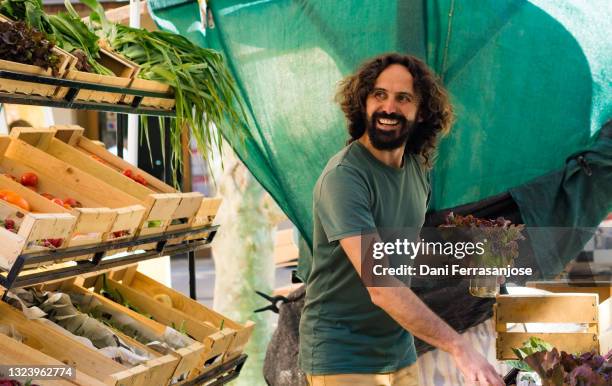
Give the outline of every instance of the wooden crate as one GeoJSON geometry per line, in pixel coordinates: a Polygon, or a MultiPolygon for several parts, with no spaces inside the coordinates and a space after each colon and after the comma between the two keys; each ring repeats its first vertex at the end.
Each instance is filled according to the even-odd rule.
{"type": "Polygon", "coordinates": [[[612,293],[612,283],[608,281],[580,280],[559,280],[555,281],[531,281],[526,283],[527,287],[535,288],[556,293],[593,293],[598,294],[600,303],[611,297],[612,293]]]}
{"type": "MultiPolygon", "coordinates": [[[[16,366],[30,366],[34,365],[43,366],[65,366],[65,364],[35,349],[5,335],[0,332],[0,347],[3,347],[0,351],[0,364],[10,364],[16,366]]],[[[79,370],[76,370],[73,379],[45,380],[44,385],[57,386],[63,385],[70,386],[78,385],[85,386],[104,386],[103,382],[91,377],[79,370]]]]}
{"type": "MultiPolygon", "coordinates": [[[[15,93],[29,95],[52,96],[57,92],[58,86],[30,83],[30,82],[2,79],[0,83],[0,92],[15,93]]],[[[0,59],[0,70],[12,71],[31,75],[48,76],[53,76],[51,69],[47,69],[37,66],[8,61],[0,59]]],[[[52,50],[60,59],[57,77],[60,78],[74,66],[76,58],[58,47],[54,47],[52,50]]],[[[12,23],[14,22],[0,14],[0,21],[12,23]]]]}
{"type": "MultiPolygon", "coordinates": [[[[114,302],[99,294],[102,276],[99,275],[87,280],[89,284],[94,279],[95,283],[96,292],[90,291],[84,287],[85,281],[81,280],[74,281],[70,280],[54,285],[53,288],[57,288],[63,292],[71,292],[85,294],[90,294],[106,306],[129,316],[159,336],[163,335],[167,325],[156,319],[151,319],[132,310],[114,302]]],[[[196,341],[187,347],[175,350],[171,353],[177,358],[177,364],[175,365],[171,374],[169,374],[168,379],[177,378],[182,375],[188,374],[193,370],[201,366],[204,360],[205,348],[203,344],[196,341]]],[[[131,300],[121,290],[121,295],[131,304],[143,312],[149,313],[149,309],[140,308],[139,305],[131,303],[131,300]]],[[[47,290],[52,287],[46,287],[47,290]]],[[[150,314],[154,317],[156,315],[150,314]]]]}
{"type": "MultiPolygon", "coordinates": [[[[202,204],[197,213],[192,224],[193,227],[197,227],[201,226],[212,225],[221,204],[222,203],[222,199],[218,197],[205,197],[202,202],[202,204]]],[[[202,232],[195,234],[191,235],[186,238],[188,240],[199,239],[208,237],[208,232],[202,232]]]]}
{"type": "MultiPolygon", "coordinates": [[[[0,174],[0,189],[12,191],[18,194],[28,202],[30,207],[29,211],[0,199],[0,221],[7,219],[14,221],[18,231],[14,233],[0,226],[0,268],[9,271],[18,256],[24,253],[40,251],[48,249],[39,245],[43,240],[52,239],[63,239],[61,247],[65,247],[68,243],[76,223],[76,218],[70,214],[68,210],[53,203],[27,188],[5,176],[0,174]]],[[[34,268],[38,265],[26,264],[23,268],[34,268]]]]}
{"type": "MultiPolygon", "coordinates": [[[[160,82],[138,78],[134,78],[130,86],[131,89],[156,92],[170,93],[172,89],[169,85],[160,82]]],[[[175,99],[158,98],[150,97],[144,97],[141,102],[140,106],[160,108],[163,109],[173,109],[176,103],[175,99]]],[[[122,102],[130,105],[133,101],[135,96],[126,94],[122,102]]]]}
{"type": "Polygon", "coordinates": [[[599,352],[609,348],[609,338],[612,334],[610,320],[610,299],[598,306],[598,296],[594,294],[577,294],[507,295],[499,295],[494,310],[497,335],[496,345],[497,359],[502,360],[517,359],[511,348],[519,348],[531,337],[538,337],[551,344],[559,350],[574,353],[595,350],[599,352]],[[585,324],[582,332],[565,333],[559,332],[550,332],[550,328],[540,328],[544,331],[524,332],[508,332],[508,323],[522,324],[527,323],[554,323],[585,324]],[[600,331],[602,335],[602,344],[600,344],[600,331]],[[604,317],[600,319],[600,311],[604,317]]]}
{"type": "Polygon", "coordinates": [[[11,135],[25,140],[60,160],[77,167],[84,172],[101,179],[135,199],[147,209],[138,234],[143,236],[190,228],[202,203],[203,198],[202,194],[196,192],[182,193],[122,159],[112,154],[102,147],[83,136],[83,128],[76,126],[54,126],[48,129],[13,129],[11,135]],[[129,169],[145,178],[147,182],[147,186],[138,183],[122,174],[125,169],[129,169]],[[46,132],[49,137],[43,141],[37,140],[33,137],[37,132],[41,135],[46,132]],[[149,227],[149,222],[157,222],[158,226],[149,227]]]}
{"type": "MultiPolygon", "coordinates": [[[[74,68],[69,69],[65,75],[66,79],[93,83],[101,85],[120,87],[127,88],[134,77],[136,77],[140,70],[139,66],[117,53],[102,48],[99,50],[100,58],[98,62],[113,72],[115,76],[102,75],[94,73],[79,71],[74,68]]],[[[118,103],[124,96],[124,94],[111,92],[82,89],[75,95],[75,100],[114,103],[118,103]]],[[[69,89],[66,87],[59,87],[54,97],[58,99],[64,98],[69,89]]]]}
{"type": "Polygon", "coordinates": [[[238,357],[243,351],[252,334],[255,324],[249,320],[244,324],[237,323],[176,291],[161,284],[136,270],[136,266],[134,266],[115,271],[110,274],[111,279],[110,283],[122,293],[131,304],[146,310],[162,323],[184,324],[187,332],[206,346],[205,366],[200,371],[207,371],[219,364],[238,357]]]}
{"type": "Polygon", "coordinates": [[[145,213],[145,208],[139,204],[139,201],[102,181],[87,174],[70,165],[63,162],[19,139],[4,137],[0,137],[0,168],[4,173],[8,173],[14,176],[19,176],[26,172],[35,172],[39,178],[38,191],[49,193],[56,197],[66,198],[70,197],[80,201],[85,208],[72,208],[70,213],[77,218],[76,223],[69,246],[96,243],[113,239],[125,239],[134,237],[145,213]],[[114,237],[115,232],[127,232],[126,236],[114,237]]]}
{"type": "Polygon", "coordinates": [[[141,365],[130,367],[120,364],[78,341],[63,332],[61,327],[47,320],[28,320],[22,312],[5,303],[0,301],[0,324],[12,325],[19,334],[24,337],[24,344],[49,356],[63,363],[73,366],[79,371],[107,385],[126,386],[167,385],[171,373],[178,361],[174,356],[154,354],[136,341],[126,338],[126,343],[136,346],[149,352],[154,358],[141,365]]]}

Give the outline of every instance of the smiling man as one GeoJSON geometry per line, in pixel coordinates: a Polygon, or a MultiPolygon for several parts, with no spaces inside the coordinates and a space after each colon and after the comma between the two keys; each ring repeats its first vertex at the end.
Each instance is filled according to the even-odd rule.
{"type": "Polygon", "coordinates": [[[438,137],[449,131],[454,116],[445,90],[424,63],[414,57],[397,54],[386,54],[364,63],[357,72],[341,83],[337,98],[348,122],[349,144],[329,160],[314,189],[314,221],[312,270],[306,281],[305,305],[300,324],[300,364],[311,386],[348,385],[352,386],[419,385],[413,335],[451,354],[469,384],[486,385],[504,385],[493,367],[456,332],[437,316],[407,286],[371,287],[365,285],[361,275],[361,249],[362,235],[372,235],[377,238],[377,228],[419,228],[423,225],[430,194],[429,172],[438,137]]]}

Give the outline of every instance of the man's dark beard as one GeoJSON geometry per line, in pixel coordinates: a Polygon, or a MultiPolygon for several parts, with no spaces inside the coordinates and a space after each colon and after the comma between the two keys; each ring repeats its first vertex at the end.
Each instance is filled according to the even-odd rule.
{"type": "Polygon", "coordinates": [[[414,124],[413,120],[407,120],[403,115],[392,113],[393,114],[388,114],[380,112],[374,112],[370,120],[366,120],[367,124],[367,130],[368,136],[374,148],[381,150],[391,150],[399,148],[408,141],[413,132],[414,124]],[[377,129],[377,120],[381,118],[398,120],[400,125],[399,129],[391,131],[385,131],[377,129]]]}

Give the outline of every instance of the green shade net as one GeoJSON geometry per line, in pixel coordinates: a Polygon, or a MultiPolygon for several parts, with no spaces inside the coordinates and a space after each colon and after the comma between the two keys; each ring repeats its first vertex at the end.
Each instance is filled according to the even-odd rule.
{"type": "MultiPolygon", "coordinates": [[[[457,120],[452,132],[440,145],[440,155],[433,174],[432,210],[437,210],[474,202],[516,188],[537,177],[562,168],[569,155],[592,144],[594,136],[606,119],[612,117],[612,26],[612,5],[606,0],[558,2],[554,0],[469,2],[465,1],[295,0],[215,0],[210,2],[215,27],[203,30],[197,2],[149,1],[159,27],[183,34],[196,42],[223,52],[237,81],[249,114],[249,131],[245,147],[229,138],[238,153],[252,173],[271,194],[309,243],[312,231],[312,189],[327,160],[343,146],[347,138],[344,119],[333,99],[336,83],[366,59],[389,50],[421,56],[442,77],[456,110],[457,120]]],[[[546,225],[546,216],[536,217],[532,225],[546,225]]],[[[599,213],[587,221],[594,226],[604,215],[599,213]]],[[[535,199],[520,205],[538,206],[535,199]]],[[[610,186],[602,184],[599,189],[609,192],[610,186]]],[[[309,267],[301,266],[302,278],[309,267]]],[[[556,213],[561,216],[578,214],[556,213]]]]}

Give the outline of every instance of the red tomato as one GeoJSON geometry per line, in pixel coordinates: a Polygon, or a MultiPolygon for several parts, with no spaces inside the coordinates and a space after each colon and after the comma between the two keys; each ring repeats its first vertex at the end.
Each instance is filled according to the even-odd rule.
{"type": "Polygon", "coordinates": [[[147,184],[147,182],[145,178],[139,174],[135,176],[134,179],[136,182],[146,186],[147,184]]]}
{"type": "Polygon", "coordinates": [[[29,172],[25,173],[21,176],[21,184],[25,186],[29,186],[36,187],[38,183],[38,177],[35,173],[29,172]]]}
{"type": "Polygon", "coordinates": [[[130,169],[126,169],[121,173],[125,176],[130,178],[134,178],[133,175],[133,171],[130,169]]]}
{"type": "Polygon", "coordinates": [[[82,204],[74,198],[68,197],[63,200],[64,204],[68,205],[72,208],[82,208],[82,204]]]}

